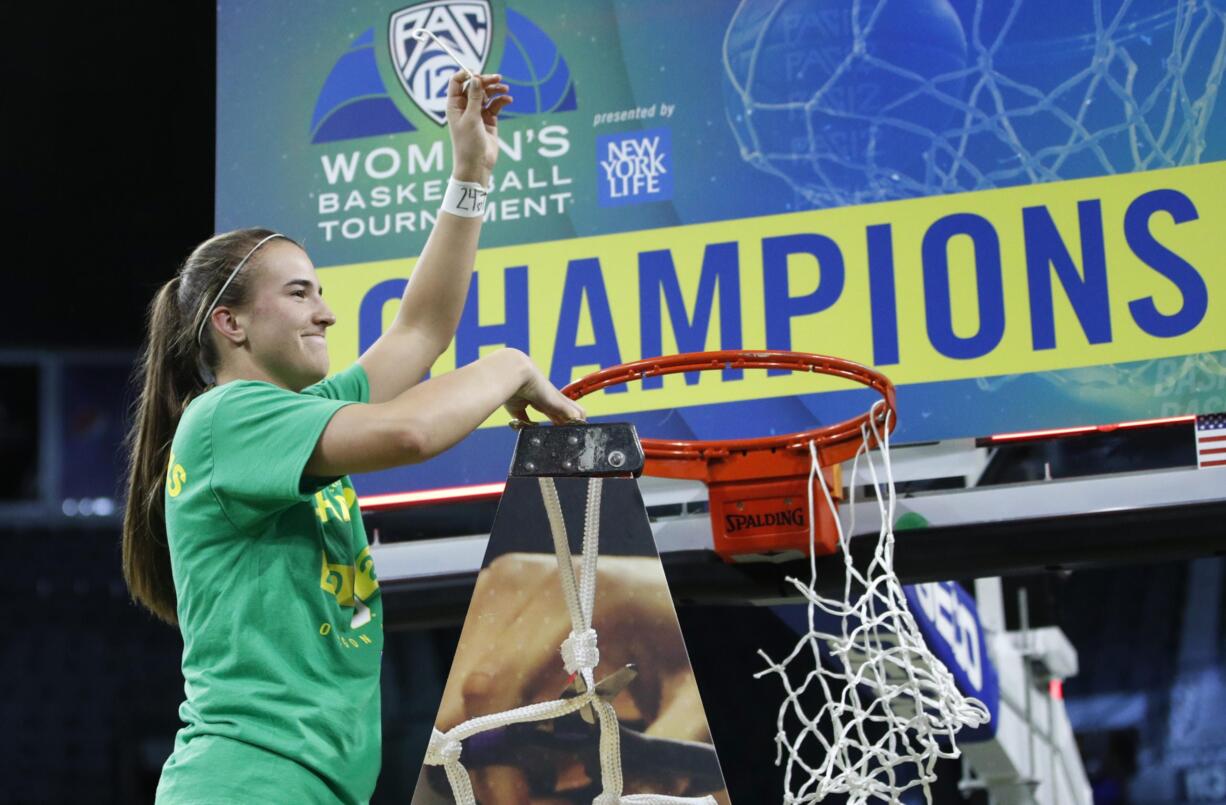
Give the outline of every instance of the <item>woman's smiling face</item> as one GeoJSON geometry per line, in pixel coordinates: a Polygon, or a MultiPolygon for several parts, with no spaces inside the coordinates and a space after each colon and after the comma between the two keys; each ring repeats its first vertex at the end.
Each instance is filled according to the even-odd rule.
{"type": "Polygon", "coordinates": [[[235,312],[245,331],[252,360],[278,382],[294,390],[300,390],[324,378],[328,373],[329,361],[325,330],[335,322],[335,317],[322,296],[323,291],[311,260],[300,247],[286,240],[274,240],[261,249],[251,288],[250,303],[235,312]]]}

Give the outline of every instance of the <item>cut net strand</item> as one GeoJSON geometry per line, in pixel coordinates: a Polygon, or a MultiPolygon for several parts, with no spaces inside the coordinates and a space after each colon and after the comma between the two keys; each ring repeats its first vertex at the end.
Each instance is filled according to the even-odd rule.
{"type": "Polygon", "coordinates": [[[505,712],[475,717],[444,732],[434,729],[427,749],[425,764],[443,767],[457,805],[477,805],[469,774],[461,762],[463,741],[479,733],[513,725],[556,719],[589,706],[596,713],[599,729],[599,751],[602,791],[593,801],[593,805],[717,805],[713,796],[683,797],[654,794],[624,795],[618,719],[613,705],[595,691],[594,669],[600,663],[596,632],[591,626],[595,599],[599,537],[602,479],[590,477],[588,484],[580,574],[577,580],[561,503],[552,477],[540,477],[539,483],[552,537],[563,595],[573,629],[560,648],[567,673],[580,676],[584,690],[574,697],[528,705],[505,712]]]}

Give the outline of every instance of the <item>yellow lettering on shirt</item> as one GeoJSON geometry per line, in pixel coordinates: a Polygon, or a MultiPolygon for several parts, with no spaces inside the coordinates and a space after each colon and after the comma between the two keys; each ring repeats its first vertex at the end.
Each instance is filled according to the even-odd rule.
{"type": "Polygon", "coordinates": [[[350,565],[332,564],[328,562],[326,552],[321,552],[322,560],[320,587],[327,592],[333,595],[341,606],[353,606],[354,578],[354,568],[350,565]]]}
{"type": "Polygon", "coordinates": [[[325,495],[324,491],[315,493],[316,508],[315,509],[320,521],[324,523],[328,522],[329,515],[340,519],[341,516],[334,506],[332,499],[325,495]]]}
{"type": "Polygon", "coordinates": [[[339,496],[334,495],[333,499],[339,508],[341,519],[345,522],[349,522],[351,519],[349,508],[343,495],[339,496]]]}
{"type": "Polygon", "coordinates": [[[171,452],[169,462],[166,484],[167,491],[171,498],[176,497],[180,494],[187,479],[187,474],[184,468],[175,462],[175,454],[171,452]]]}
{"type": "Polygon", "coordinates": [[[350,510],[356,499],[356,494],[349,489],[343,487],[341,481],[337,481],[315,494],[316,512],[321,522],[327,523],[331,517],[346,522],[351,522],[350,510]]]}
{"type": "Polygon", "coordinates": [[[369,600],[379,586],[374,570],[374,560],[368,545],[360,553],[355,563],[355,591],[357,596],[363,600],[369,600]]]}
{"type": "MultiPolygon", "coordinates": [[[[321,553],[321,565],[320,588],[335,597],[338,604],[343,607],[353,607],[354,611],[349,623],[350,629],[359,629],[371,622],[376,615],[365,603],[375,595],[379,588],[379,583],[375,575],[373,556],[368,545],[361,551],[354,565],[346,565],[329,562],[326,551],[321,553]]],[[[363,641],[369,645],[369,640],[363,637],[363,641]]]]}

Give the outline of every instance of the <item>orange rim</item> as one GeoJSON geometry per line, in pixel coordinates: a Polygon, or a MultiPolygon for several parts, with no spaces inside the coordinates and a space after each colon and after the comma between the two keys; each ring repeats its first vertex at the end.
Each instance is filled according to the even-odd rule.
{"type": "Polygon", "coordinates": [[[830,356],[800,352],[727,350],[673,355],[639,360],[595,372],[563,388],[561,393],[574,400],[610,386],[650,377],[693,371],[721,370],[727,368],[786,369],[824,374],[855,381],[880,393],[884,404],[873,406],[868,412],[841,422],[787,435],[746,439],[696,440],[640,439],[645,455],[648,459],[703,462],[749,451],[806,450],[813,441],[828,465],[851,458],[865,439],[861,429],[869,425],[867,440],[874,447],[871,422],[879,429],[887,427],[892,431],[896,423],[894,386],[885,375],[855,362],[830,356]]]}

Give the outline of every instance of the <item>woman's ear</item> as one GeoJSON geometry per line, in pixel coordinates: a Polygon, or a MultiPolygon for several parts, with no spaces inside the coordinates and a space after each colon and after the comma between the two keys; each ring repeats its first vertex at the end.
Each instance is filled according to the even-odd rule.
{"type": "Polygon", "coordinates": [[[235,346],[241,346],[247,342],[244,325],[235,311],[229,307],[219,306],[211,314],[211,326],[235,346]]]}

